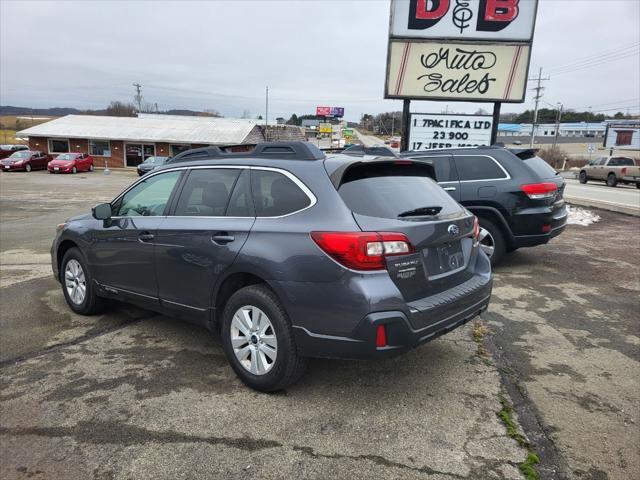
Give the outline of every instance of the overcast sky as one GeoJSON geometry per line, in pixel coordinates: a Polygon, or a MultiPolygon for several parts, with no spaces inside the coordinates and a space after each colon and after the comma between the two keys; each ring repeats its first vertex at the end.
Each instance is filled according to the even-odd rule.
{"type": "MultiPolygon", "coordinates": [[[[112,100],[132,102],[135,82],[142,84],[144,100],[161,108],[215,109],[227,116],[240,116],[246,109],[254,116],[264,113],[264,86],[270,87],[270,118],[315,112],[315,105],[344,106],[346,119],[358,120],[361,114],[401,109],[401,101],[383,100],[389,9],[389,0],[279,1],[229,1],[175,2],[115,1],[37,2],[0,0],[0,103],[4,106],[102,108],[112,100]]],[[[563,102],[566,108],[602,110],[640,112],[640,0],[540,0],[531,65],[531,75],[543,66],[543,77],[549,74],[542,106],[563,102]],[[590,68],[574,69],[564,66],[602,53],[590,68]],[[596,64],[609,58],[610,53],[618,60],[596,64]]],[[[446,108],[442,102],[416,102],[412,111],[438,112],[446,108]]],[[[521,111],[532,106],[530,90],[524,104],[503,105],[503,111],[521,111]]],[[[448,110],[474,112],[480,105],[449,103],[448,110]]]]}

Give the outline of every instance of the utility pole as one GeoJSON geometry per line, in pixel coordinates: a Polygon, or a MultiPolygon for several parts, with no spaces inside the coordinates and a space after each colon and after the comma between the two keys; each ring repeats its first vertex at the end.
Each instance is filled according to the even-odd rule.
{"type": "Polygon", "coordinates": [[[134,83],[133,85],[136,89],[136,94],[134,95],[134,99],[138,106],[138,112],[141,112],[142,108],[141,109],[142,97],[141,90],[142,86],[138,83],[134,83]]]}
{"type": "Polygon", "coordinates": [[[563,109],[563,104],[559,102],[558,105],[557,115],[556,117],[555,136],[553,146],[555,148],[557,143],[561,118],[562,113],[563,109]]]}
{"type": "Polygon", "coordinates": [[[269,90],[267,85],[266,90],[266,97],[265,126],[265,141],[268,141],[268,98],[269,90]]]}
{"type": "Polygon", "coordinates": [[[533,148],[535,137],[535,130],[537,122],[538,108],[539,102],[542,97],[542,92],[544,88],[541,83],[543,81],[549,80],[549,77],[545,78],[542,77],[542,68],[539,69],[539,74],[537,78],[530,78],[529,81],[537,81],[537,86],[532,89],[536,91],[536,95],[534,97],[535,102],[534,115],[532,125],[530,145],[530,148],[533,148]]]}

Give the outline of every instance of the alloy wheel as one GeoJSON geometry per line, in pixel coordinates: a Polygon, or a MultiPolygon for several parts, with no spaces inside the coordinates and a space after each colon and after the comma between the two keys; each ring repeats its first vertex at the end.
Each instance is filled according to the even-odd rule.
{"type": "Polygon", "coordinates": [[[81,305],[86,297],[86,278],[82,267],[78,261],[73,258],[66,263],[64,274],[66,291],[67,289],[68,296],[75,305],[81,305]]]}
{"type": "Polygon", "coordinates": [[[273,326],[267,315],[260,309],[254,306],[247,305],[238,309],[233,316],[230,330],[231,344],[237,359],[244,368],[254,375],[263,375],[269,372],[275,363],[277,356],[277,340],[273,326]]]}
{"type": "Polygon", "coordinates": [[[481,248],[490,259],[493,255],[495,250],[495,241],[493,237],[489,231],[483,228],[480,228],[479,240],[481,248]]]}

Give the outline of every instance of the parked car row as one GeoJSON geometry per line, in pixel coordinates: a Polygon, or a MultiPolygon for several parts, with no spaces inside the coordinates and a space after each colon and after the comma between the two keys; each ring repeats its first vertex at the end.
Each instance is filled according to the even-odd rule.
{"type": "Polygon", "coordinates": [[[108,299],[122,300],[203,325],[221,335],[224,352],[237,375],[250,387],[264,391],[278,390],[295,382],[302,374],[308,357],[375,358],[395,356],[463,325],[487,308],[492,290],[491,264],[478,219],[493,224],[494,251],[544,242],[563,231],[567,216],[562,199],[563,180],[535,156],[494,148],[433,152],[410,152],[405,157],[370,155],[364,152],[326,156],[312,144],[297,142],[258,144],[251,153],[228,153],[214,146],[182,152],[145,175],[109,203],[97,205],[91,213],[74,217],[59,226],[51,249],[53,274],[60,283],[69,308],[84,316],[98,312],[108,299]]]}
{"type": "Polygon", "coordinates": [[[29,172],[33,170],[42,170],[46,169],[51,173],[73,173],[93,171],[94,167],[93,157],[85,153],[74,152],[59,154],[53,160],[51,156],[40,151],[30,150],[25,146],[21,145],[11,145],[8,147],[21,147],[19,148],[12,148],[12,152],[6,157],[0,160],[0,169],[4,171],[12,171],[19,170],[29,172]]]}

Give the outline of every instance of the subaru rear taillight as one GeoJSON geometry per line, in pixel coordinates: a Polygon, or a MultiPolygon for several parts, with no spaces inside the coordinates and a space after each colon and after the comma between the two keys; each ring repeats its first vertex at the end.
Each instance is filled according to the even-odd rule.
{"type": "Polygon", "coordinates": [[[534,199],[545,199],[552,198],[556,195],[557,189],[557,185],[552,182],[543,182],[541,183],[527,184],[521,185],[521,190],[526,193],[529,198],[534,199]]]}
{"type": "Polygon", "coordinates": [[[473,235],[474,242],[478,242],[479,241],[480,229],[479,221],[477,217],[474,217],[473,230],[472,237],[473,235]]]}
{"type": "Polygon", "coordinates": [[[415,249],[406,236],[402,233],[388,232],[311,232],[311,237],[324,252],[339,263],[349,268],[357,270],[381,270],[386,268],[384,257],[413,253],[415,249]]]}

